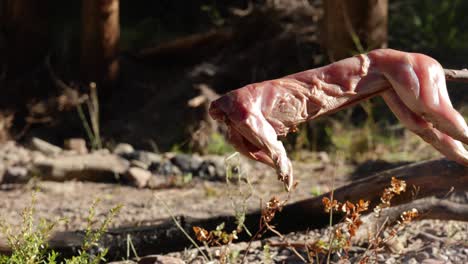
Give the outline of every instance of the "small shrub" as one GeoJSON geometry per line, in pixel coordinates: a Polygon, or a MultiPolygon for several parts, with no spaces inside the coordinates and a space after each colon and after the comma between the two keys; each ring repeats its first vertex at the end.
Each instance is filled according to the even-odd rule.
{"type": "MultiPolygon", "coordinates": [[[[49,249],[47,240],[56,224],[61,221],[65,221],[63,218],[56,221],[48,221],[44,219],[39,219],[39,224],[35,225],[35,206],[36,202],[35,193],[33,193],[31,205],[24,209],[22,216],[22,222],[18,232],[14,232],[12,226],[2,222],[0,226],[2,232],[5,236],[12,251],[11,256],[0,255],[0,263],[11,264],[56,264],[59,253],[49,249]]],[[[59,263],[72,264],[97,264],[105,260],[104,258],[108,249],[99,249],[97,254],[91,253],[92,249],[99,246],[99,240],[106,231],[109,225],[116,215],[120,210],[122,206],[117,206],[111,209],[108,214],[96,230],[92,229],[95,221],[95,208],[100,200],[96,200],[89,209],[89,214],[87,218],[87,227],[85,233],[85,238],[82,246],[77,255],[69,259],[65,259],[59,263]]]]}

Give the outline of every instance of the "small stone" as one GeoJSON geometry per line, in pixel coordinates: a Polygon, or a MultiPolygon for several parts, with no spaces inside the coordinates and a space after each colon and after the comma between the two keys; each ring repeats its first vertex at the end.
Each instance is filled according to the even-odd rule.
{"type": "Polygon", "coordinates": [[[439,254],[438,258],[444,261],[448,261],[449,260],[448,256],[441,254],[439,254]]]}
{"type": "Polygon", "coordinates": [[[426,259],[430,258],[430,257],[429,253],[428,253],[424,251],[417,253],[415,257],[418,262],[420,262],[426,259]]]}
{"type": "Polygon", "coordinates": [[[394,257],[388,257],[390,258],[386,258],[385,263],[386,264],[392,264],[396,263],[396,261],[394,257]]]}
{"type": "Polygon", "coordinates": [[[410,258],[410,259],[404,262],[405,263],[412,264],[416,264],[421,263],[419,261],[414,258],[410,258]]]}
{"type": "Polygon", "coordinates": [[[141,168],[146,170],[149,169],[149,165],[141,161],[137,160],[131,160],[130,164],[133,166],[141,168]]]}
{"type": "Polygon", "coordinates": [[[143,257],[138,261],[138,264],[184,264],[186,263],[182,260],[178,258],[168,256],[158,255],[151,255],[143,257]]]}
{"type": "Polygon", "coordinates": [[[108,264],[136,264],[138,263],[130,260],[121,260],[123,261],[118,261],[108,262],[108,264]]]}
{"type": "Polygon", "coordinates": [[[3,163],[0,162],[0,185],[3,182],[4,176],[6,172],[6,169],[3,163]]]}
{"type": "Polygon", "coordinates": [[[147,151],[135,151],[132,155],[136,156],[132,159],[136,159],[149,165],[150,167],[155,165],[156,164],[160,164],[163,160],[162,155],[147,151]]]}
{"type": "Polygon", "coordinates": [[[168,183],[166,178],[160,175],[153,175],[149,180],[147,184],[147,187],[151,189],[156,189],[166,187],[168,183]]]}
{"type": "Polygon", "coordinates": [[[100,149],[93,151],[93,153],[102,154],[104,155],[109,154],[111,153],[109,149],[103,148],[101,149],[100,149]]]}
{"type": "Polygon", "coordinates": [[[153,164],[149,169],[156,174],[165,175],[182,175],[182,173],[180,169],[172,164],[171,162],[167,161],[159,164],[153,164]]]}
{"type": "Polygon", "coordinates": [[[135,152],[135,150],[132,145],[131,145],[127,143],[118,143],[113,150],[113,153],[117,155],[131,154],[131,153],[135,152]]]}
{"type": "Polygon", "coordinates": [[[190,264],[205,264],[206,261],[201,257],[197,257],[195,258],[188,263],[190,264]]]}
{"type": "Polygon", "coordinates": [[[170,159],[171,163],[178,167],[183,173],[193,173],[197,171],[203,161],[199,156],[184,154],[178,154],[176,155],[170,159]]]}
{"type": "Polygon", "coordinates": [[[444,261],[430,258],[431,259],[426,259],[421,262],[423,264],[442,264],[446,263],[444,261]]]}
{"type": "Polygon", "coordinates": [[[5,178],[10,178],[23,179],[27,178],[28,173],[28,169],[26,167],[18,166],[12,166],[7,168],[5,178]]]}
{"type": "Polygon", "coordinates": [[[330,159],[328,154],[325,152],[321,151],[317,153],[317,156],[318,160],[322,162],[323,163],[330,163],[330,159]]]}
{"type": "Polygon", "coordinates": [[[179,168],[182,172],[186,173],[191,171],[191,168],[190,163],[191,159],[190,155],[186,154],[176,154],[175,156],[170,159],[171,163],[179,168]]]}
{"type": "Polygon", "coordinates": [[[224,159],[221,157],[216,157],[212,156],[214,157],[209,157],[209,158],[202,162],[198,171],[198,175],[202,178],[204,178],[210,180],[224,180],[226,176],[225,168],[224,163],[224,159]]]}
{"type": "Polygon", "coordinates": [[[346,259],[341,259],[336,262],[338,264],[351,264],[352,262],[350,260],[346,259]]]}
{"type": "Polygon", "coordinates": [[[131,184],[139,188],[141,188],[145,187],[152,176],[152,173],[144,169],[136,167],[131,167],[128,171],[127,176],[126,174],[127,180],[129,180],[131,184]]]}
{"type": "Polygon", "coordinates": [[[377,260],[380,262],[382,262],[386,260],[385,256],[381,255],[383,254],[378,254],[377,256],[377,260]]]}
{"type": "Polygon", "coordinates": [[[40,151],[45,154],[48,155],[55,155],[63,151],[62,150],[61,148],[43,140],[38,138],[32,138],[31,143],[33,149],[40,151]]]}
{"type": "Polygon", "coordinates": [[[405,246],[402,238],[398,237],[393,237],[385,243],[388,248],[389,248],[391,252],[396,253],[402,253],[405,248],[405,246]]]}
{"type": "Polygon", "coordinates": [[[72,138],[65,140],[64,147],[65,145],[65,149],[74,151],[79,154],[84,154],[88,153],[88,151],[85,140],[81,138],[72,138]]]}

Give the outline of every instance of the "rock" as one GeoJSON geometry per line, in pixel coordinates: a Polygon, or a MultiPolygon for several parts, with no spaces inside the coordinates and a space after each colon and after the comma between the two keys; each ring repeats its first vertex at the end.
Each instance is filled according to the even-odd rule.
{"type": "Polygon", "coordinates": [[[1,161],[0,163],[0,185],[3,182],[4,176],[6,172],[6,169],[3,163],[1,161]]]}
{"type": "Polygon", "coordinates": [[[117,155],[121,155],[130,154],[134,152],[135,152],[135,150],[132,145],[131,145],[127,143],[120,143],[113,149],[113,153],[117,155]]]}
{"type": "Polygon", "coordinates": [[[400,237],[394,237],[390,239],[384,244],[390,249],[391,252],[395,253],[400,254],[405,248],[404,238],[400,237]]]}
{"type": "Polygon", "coordinates": [[[28,172],[29,172],[27,168],[23,166],[12,166],[7,168],[3,178],[4,182],[13,182],[17,183],[22,182],[26,182],[30,179],[28,172]]]}
{"type": "Polygon", "coordinates": [[[442,264],[447,263],[441,260],[434,259],[430,258],[432,259],[426,259],[421,262],[423,264],[442,264]]]}
{"type": "Polygon", "coordinates": [[[110,150],[105,148],[100,148],[102,149],[98,149],[91,152],[94,154],[108,155],[111,154],[110,150]]]}
{"type": "Polygon", "coordinates": [[[85,140],[81,138],[72,138],[65,140],[64,147],[65,145],[65,149],[74,151],[79,154],[84,154],[88,153],[88,151],[85,140]]]}
{"type": "Polygon", "coordinates": [[[377,256],[377,260],[380,262],[382,262],[386,260],[386,259],[382,254],[378,254],[377,256]]]}
{"type": "Polygon", "coordinates": [[[197,257],[195,258],[188,263],[190,264],[204,264],[207,262],[201,257],[197,257]]]}
{"type": "Polygon", "coordinates": [[[166,178],[160,175],[153,175],[149,180],[147,184],[147,188],[148,187],[151,189],[155,189],[162,188],[166,187],[168,183],[166,178]]]}
{"type": "Polygon", "coordinates": [[[202,178],[204,178],[210,180],[224,180],[226,176],[224,163],[224,159],[221,157],[219,157],[214,156],[209,158],[202,162],[198,171],[198,175],[202,178]]]}
{"type": "Polygon", "coordinates": [[[449,259],[449,257],[443,254],[439,254],[438,257],[438,259],[445,261],[448,261],[449,259]]]}
{"type": "Polygon", "coordinates": [[[416,264],[421,263],[419,261],[414,258],[410,258],[410,259],[404,262],[405,263],[412,264],[416,264]]]}
{"type": "Polygon", "coordinates": [[[175,156],[170,159],[171,163],[178,167],[183,173],[196,173],[203,161],[200,157],[195,155],[181,154],[176,154],[175,156]]]}
{"type": "Polygon", "coordinates": [[[135,159],[140,161],[148,165],[149,167],[154,166],[159,164],[163,161],[163,157],[159,154],[147,151],[136,151],[132,154],[133,158],[131,159],[135,159]]]}
{"type": "Polygon", "coordinates": [[[132,166],[138,167],[143,169],[147,170],[149,169],[149,165],[141,161],[137,160],[131,160],[130,162],[132,166]]]}
{"type": "Polygon", "coordinates": [[[387,258],[386,258],[384,263],[387,264],[392,264],[397,263],[394,257],[389,257],[387,258]]]}
{"type": "Polygon", "coordinates": [[[186,263],[182,260],[178,258],[168,256],[158,255],[151,255],[143,257],[138,261],[138,264],[184,264],[186,263]]]}
{"type": "Polygon", "coordinates": [[[126,179],[134,186],[140,188],[147,186],[148,182],[152,177],[152,173],[150,171],[137,167],[131,167],[125,175],[126,179]]]}
{"type": "Polygon", "coordinates": [[[325,163],[330,163],[330,159],[328,154],[325,152],[321,151],[317,153],[317,157],[320,162],[325,163]]]}
{"type": "Polygon", "coordinates": [[[164,161],[166,162],[158,163],[153,163],[149,168],[153,173],[161,175],[182,175],[182,173],[180,169],[169,161],[164,161]]]}
{"type": "Polygon", "coordinates": [[[108,262],[108,264],[136,264],[138,263],[130,260],[121,260],[123,261],[118,261],[108,262]]]}
{"type": "Polygon", "coordinates": [[[62,152],[62,148],[61,148],[43,140],[38,138],[34,137],[31,141],[32,148],[41,152],[47,155],[55,155],[61,152],[62,152]]]}
{"type": "Polygon", "coordinates": [[[424,260],[430,258],[430,255],[426,252],[424,251],[420,251],[422,252],[418,252],[415,257],[418,262],[419,263],[420,263],[424,260]]]}
{"type": "Polygon", "coordinates": [[[75,179],[97,181],[115,181],[115,175],[122,175],[126,173],[129,168],[129,162],[119,156],[111,154],[106,154],[100,151],[97,151],[90,154],[77,155],[71,156],[61,156],[53,158],[36,159],[33,164],[34,168],[39,174],[44,179],[60,181],[75,179]]]}

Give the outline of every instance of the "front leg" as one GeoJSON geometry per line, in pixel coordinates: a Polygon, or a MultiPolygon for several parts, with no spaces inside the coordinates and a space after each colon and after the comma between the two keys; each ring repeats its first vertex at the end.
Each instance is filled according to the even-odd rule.
{"type": "MultiPolygon", "coordinates": [[[[244,121],[235,123],[235,128],[243,137],[248,138],[249,142],[256,146],[259,149],[250,156],[258,156],[260,161],[263,161],[263,157],[268,157],[267,161],[271,160],[273,164],[270,164],[275,168],[279,179],[284,183],[287,190],[289,191],[293,185],[294,180],[293,175],[292,164],[288,157],[285,149],[281,141],[277,137],[276,131],[260,112],[256,111],[250,114],[244,121]]],[[[265,163],[270,165],[268,161],[263,163],[265,163]]]]}

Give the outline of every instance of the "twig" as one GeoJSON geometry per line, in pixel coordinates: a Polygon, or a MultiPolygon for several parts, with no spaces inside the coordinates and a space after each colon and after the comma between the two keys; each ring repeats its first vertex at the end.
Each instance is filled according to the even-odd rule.
{"type": "Polygon", "coordinates": [[[164,207],[166,211],[171,217],[174,223],[178,228],[186,237],[197,249],[199,252],[203,257],[206,262],[207,262],[210,260],[211,260],[203,251],[199,246],[186,231],[181,225],[174,215],[172,211],[164,200],[159,198],[157,195],[154,195],[154,196],[164,207]]]}
{"type": "MultiPolygon", "coordinates": [[[[332,228],[333,224],[333,209],[330,210],[329,219],[329,227],[331,231],[330,230],[329,241],[329,246],[327,254],[327,262],[325,263],[330,263],[331,254],[333,241],[334,237],[334,229],[332,228]]],[[[332,175],[331,184],[330,200],[333,204],[334,199],[335,181],[336,171],[336,167],[334,167],[332,175]]],[[[339,160],[339,158],[341,157],[337,156],[337,160],[339,160]]]]}
{"type": "Polygon", "coordinates": [[[468,69],[457,70],[451,69],[444,69],[445,77],[446,77],[446,81],[457,82],[468,83],[468,69]]]}

